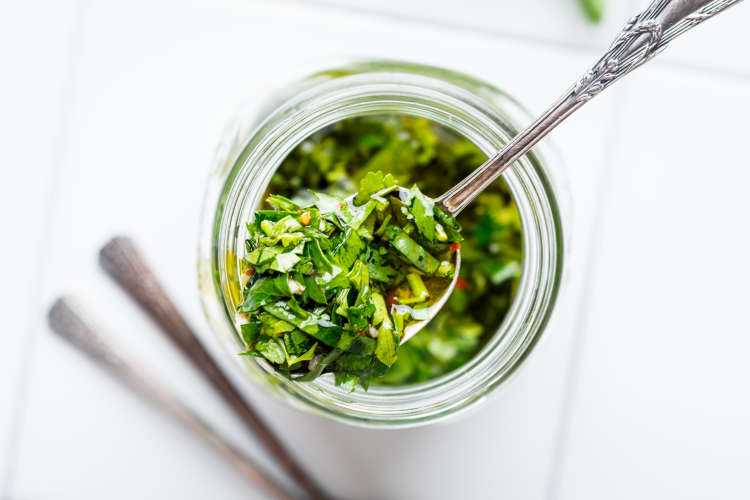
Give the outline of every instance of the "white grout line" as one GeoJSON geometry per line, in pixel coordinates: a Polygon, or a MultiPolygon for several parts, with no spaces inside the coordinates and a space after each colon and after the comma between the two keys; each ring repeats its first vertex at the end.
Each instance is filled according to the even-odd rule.
{"type": "MultiPolygon", "coordinates": [[[[353,5],[345,5],[325,0],[283,0],[287,4],[296,4],[306,6],[320,7],[325,9],[359,15],[371,18],[377,18],[388,21],[414,24],[430,28],[437,28],[443,31],[448,30],[463,34],[470,33],[507,41],[521,42],[530,45],[561,49],[574,52],[594,53],[601,48],[596,44],[576,43],[570,41],[524,34],[505,32],[499,29],[493,29],[462,23],[457,23],[422,17],[416,15],[404,14],[353,5]]],[[[268,3],[277,4],[274,1],[260,0],[261,3],[268,3]]]]}
{"type": "MultiPolygon", "coordinates": [[[[577,43],[569,41],[551,38],[539,37],[527,34],[510,33],[488,28],[474,26],[464,23],[457,23],[386,11],[352,5],[343,5],[325,0],[284,0],[284,3],[306,6],[315,6],[329,10],[382,19],[387,21],[416,24],[425,27],[443,30],[449,30],[462,34],[476,34],[500,40],[524,43],[531,46],[541,46],[549,49],[588,54],[592,55],[592,62],[605,51],[606,46],[598,44],[577,43]]],[[[660,64],[668,68],[702,74],[707,74],[718,78],[750,82],[750,72],[716,67],[706,64],[697,64],[681,61],[658,59],[653,64],[660,64]]],[[[640,3],[631,1],[631,9],[632,15],[645,7],[640,3]]],[[[267,0],[256,0],[256,2],[278,4],[267,0]]],[[[623,19],[623,26],[627,20],[623,19]]],[[[613,39],[616,33],[612,32],[613,39]]],[[[581,67],[582,72],[586,69],[581,67]]]]}
{"type": "MultiPolygon", "coordinates": [[[[577,303],[577,310],[574,319],[573,339],[568,357],[568,366],[565,373],[565,383],[561,397],[560,412],[558,418],[558,424],[553,451],[548,468],[548,475],[545,495],[547,500],[556,500],[560,498],[563,471],[570,445],[571,418],[576,405],[576,397],[579,389],[585,345],[591,318],[590,305],[599,262],[599,250],[602,244],[600,235],[605,221],[609,195],[614,189],[614,170],[610,167],[604,168],[599,180],[597,197],[593,206],[594,216],[589,230],[586,253],[589,264],[582,282],[577,303]]],[[[603,160],[602,165],[611,166],[618,144],[618,136],[623,126],[625,103],[630,99],[629,82],[624,84],[623,97],[615,105],[607,147],[603,160]]],[[[640,7],[639,0],[631,0],[629,4],[634,13],[640,7]]],[[[668,64],[667,65],[680,70],[679,65],[668,64]]]]}
{"type": "Polygon", "coordinates": [[[682,61],[675,61],[667,59],[662,59],[656,58],[650,65],[655,67],[660,66],[672,70],[713,78],[724,81],[732,81],[746,84],[750,84],[750,71],[745,71],[714,67],[708,65],[698,64],[682,61]]]}
{"type": "MultiPolygon", "coordinates": [[[[548,469],[548,475],[545,495],[548,500],[556,500],[560,498],[562,475],[570,445],[571,420],[579,387],[586,340],[591,316],[590,305],[599,262],[599,250],[602,244],[600,236],[606,217],[608,196],[614,189],[614,170],[609,167],[604,169],[599,179],[597,196],[593,206],[594,216],[589,229],[586,253],[589,264],[582,282],[577,302],[578,309],[574,318],[573,339],[568,357],[568,366],[565,373],[565,383],[561,398],[560,410],[554,446],[548,469]]],[[[618,145],[618,136],[623,126],[625,103],[630,99],[629,84],[623,84],[623,96],[615,105],[607,147],[602,164],[610,167],[618,145]]],[[[629,4],[634,13],[640,7],[639,0],[630,0],[629,4]]]]}
{"type": "MultiPolygon", "coordinates": [[[[573,337],[565,376],[566,380],[561,397],[561,407],[553,452],[549,467],[550,471],[546,491],[547,500],[558,499],[562,472],[568,448],[572,413],[575,407],[583,357],[591,314],[590,307],[592,292],[599,261],[600,247],[603,243],[600,236],[603,229],[609,205],[607,201],[614,189],[614,168],[604,168],[598,182],[596,200],[592,207],[594,215],[589,231],[584,253],[587,257],[587,269],[580,272],[584,274],[577,300],[577,309],[574,319],[573,337]]],[[[616,102],[606,149],[602,165],[614,165],[613,159],[618,145],[618,138],[623,126],[625,104],[630,100],[629,86],[625,83],[621,99],[616,102]]]]}
{"type": "MultiPolygon", "coordinates": [[[[72,29],[61,98],[62,104],[58,119],[56,136],[53,146],[53,156],[50,175],[50,181],[45,194],[41,199],[46,200],[42,222],[39,229],[39,240],[34,261],[40,263],[35,269],[32,281],[41,285],[34,290],[44,287],[48,272],[48,253],[53,251],[44,245],[45,229],[51,227],[55,217],[55,209],[59,193],[58,187],[68,146],[76,83],[82,49],[82,40],[89,0],[78,0],[72,29]]],[[[25,332],[26,340],[21,353],[21,363],[15,394],[10,398],[14,404],[10,426],[9,441],[4,451],[7,458],[7,467],[5,471],[0,471],[5,491],[0,491],[0,498],[10,498],[17,464],[20,440],[30,385],[32,363],[40,328],[40,319],[46,318],[45,310],[48,304],[39,304],[28,316],[25,332]]],[[[33,299],[30,304],[37,304],[33,299]]]]}

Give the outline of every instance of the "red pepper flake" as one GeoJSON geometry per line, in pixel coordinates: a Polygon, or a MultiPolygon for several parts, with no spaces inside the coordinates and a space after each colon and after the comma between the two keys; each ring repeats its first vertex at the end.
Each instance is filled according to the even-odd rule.
{"type": "Polygon", "coordinates": [[[450,247],[450,252],[455,252],[461,248],[461,246],[460,242],[454,242],[450,247]]]}
{"type": "Polygon", "coordinates": [[[458,277],[456,281],[456,285],[459,289],[464,290],[468,287],[468,283],[464,278],[460,277],[458,277]]]}
{"type": "Polygon", "coordinates": [[[309,212],[305,212],[301,214],[299,218],[301,223],[306,226],[310,224],[311,220],[311,213],[309,212]]]}
{"type": "Polygon", "coordinates": [[[252,277],[255,273],[256,269],[253,267],[246,269],[245,273],[248,277],[252,277]]]}
{"type": "Polygon", "coordinates": [[[342,207],[344,207],[342,203],[338,203],[338,209],[340,210],[344,208],[342,207]]]}
{"type": "Polygon", "coordinates": [[[365,336],[365,332],[360,332],[359,331],[358,336],[362,337],[365,336]]]}

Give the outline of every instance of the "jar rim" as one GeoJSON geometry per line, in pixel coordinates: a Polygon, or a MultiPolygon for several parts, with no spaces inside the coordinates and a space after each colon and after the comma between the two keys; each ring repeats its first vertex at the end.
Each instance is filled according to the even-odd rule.
{"type": "MultiPolygon", "coordinates": [[[[469,77],[435,68],[374,62],[366,64],[342,76],[340,69],[332,79],[319,72],[301,86],[307,86],[275,108],[251,134],[237,126],[230,147],[220,154],[204,207],[204,229],[200,243],[200,273],[203,305],[213,330],[221,329],[220,339],[237,363],[276,394],[301,408],[345,422],[369,426],[407,427],[435,421],[474,405],[513,373],[537,343],[553,309],[561,281],[563,250],[562,230],[556,196],[538,145],[502,174],[516,202],[521,220],[524,247],[521,278],[511,305],[497,332],[474,357],[456,370],[420,384],[372,387],[366,392],[344,393],[325,377],[309,383],[293,382],[276,373],[265,361],[235,355],[244,345],[234,323],[236,302],[232,295],[233,280],[238,280],[237,259],[226,259],[221,256],[241,254],[244,243],[244,222],[250,219],[276,169],[291,150],[314,132],[349,117],[378,114],[403,114],[421,116],[447,127],[476,144],[485,154],[492,155],[517,132],[512,118],[483,94],[494,89],[469,77]],[[456,82],[456,75],[481,84],[481,91],[466,89],[466,80],[456,82]]],[[[517,107],[517,103],[499,90],[495,93],[517,107]]]]}

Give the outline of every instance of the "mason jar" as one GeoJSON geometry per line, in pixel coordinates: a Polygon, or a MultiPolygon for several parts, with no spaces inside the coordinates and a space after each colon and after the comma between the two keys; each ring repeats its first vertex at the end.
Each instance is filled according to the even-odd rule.
{"type": "Polygon", "coordinates": [[[489,157],[501,149],[531,117],[513,98],[496,87],[466,75],[434,67],[390,61],[358,62],[312,75],[286,88],[283,92],[252,110],[242,110],[221,142],[206,191],[199,245],[199,285],[205,314],[228,359],[251,380],[298,408],[343,422],[362,426],[398,428],[435,422],[474,406],[507,380],[533,351],[547,325],[560,289],[564,254],[558,171],[553,182],[551,168],[560,164],[551,160],[544,140],[502,174],[516,203],[522,226],[523,256],[522,269],[515,298],[498,329],[474,357],[456,370],[426,382],[401,386],[370,386],[368,391],[345,392],[335,386],[331,375],[324,375],[312,382],[296,382],[278,374],[266,360],[237,355],[245,349],[236,321],[236,307],[241,299],[239,260],[244,254],[245,224],[262,201],[272,175],[289,153],[312,133],[345,119],[365,115],[409,115],[427,118],[470,140],[489,157]]]}

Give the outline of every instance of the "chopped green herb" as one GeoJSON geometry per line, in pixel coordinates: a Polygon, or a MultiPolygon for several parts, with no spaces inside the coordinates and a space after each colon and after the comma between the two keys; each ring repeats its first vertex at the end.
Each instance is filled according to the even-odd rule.
{"type": "MultiPolygon", "coordinates": [[[[440,266],[452,258],[452,246],[458,239],[435,239],[435,206],[416,186],[407,191],[399,190],[394,177],[378,171],[368,173],[360,185],[360,190],[352,200],[323,193],[313,193],[314,201],[304,205],[280,195],[271,195],[266,202],[285,215],[278,216],[267,210],[258,211],[255,217],[263,220],[248,224],[246,263],[254,270],[243,291],[245,298],[237,310],[247,322],[242,328],[249,355],[265,358],[287,376],[301,380],[309,380],[327,371],[333,371],[337,384],[346,390],[354,390],[361,377],[363,387],[374,377],[386,374],[384,369],[373,370],[378,363],[389,366],[395,362],[404,327],[410,322],[425,319],[412,309],[406,314],[397,310],[400,304],[425,304],[431,295],[422,275],[442,282],[441,289],[452,279],[453,267],[440,266]],[[321,368],[320,362],[338,350],[344,353],[321,368]],[[394,297],[390,311],[385,296],[394,297]],[[407,203],[399,197],[408,192],[407,203]]],[[[452,228],[459,227],[448,217],[452,228]]]]}
{"type": "Polygon", "coordinates": [[[375,352],[378,359],[387,366],[391,366],[397,359],[397,342],[393,331],[384,325],[378,330],[377,344],[375,352]]]}
{"type": "MultiPolygon", "coordinates": [[[[338,122],[311,135],[284,160],[272,178],[269,189],[274,210],[258,210],[250,226],[259,226],[263,220],[278,221],[289,215],[295,216],[311,199],[320,200],[316,208],[325,215],[311,215],[311,223],[300,230],[310,237],[293,272],[306,265],[310,268],[299,281],[306,289],[296,298],[303,304],[320,297],[304,277],[312,278],[329,301],[336,300],[338,292],[346,289],[344,311],[353,304],[359,294],[358,289],[349,292],[348,271],[327,257],[334,244],[340,240],[346,219],[339,219],[337,200],[359,190],[374,196],[392,181],[384,179],[382,186],[377,171],[381,170],[406,186],[418,185],[422,192],[434,198],[461,180],[485,160],[486,156],[471,142],[445,127],[425,119],[402,115],[357,117],[338,122]],[[311,197],[309,189],[330,195],[319,199],[311,197]],[[322,266],[329,266],[323,275],[313,276],[313,270],[322,266]]],[[[497,329],[510,307],[522,270],[522,240],[520,219],[508,186],[500,178],[488,188],[458,216],[463,232],[459,234],[457,223],[439,210],[434,210],[435,242],[461,241],[462,266],[456,287],[446,305],[426,327],[397,350],[397,361],[388,367],[378,359],[358,376],[358,383],[366,388],[369,383],[399,385],[429,380],[456,369],[471,359],[497,329]]],[[[389,246],[371,252],[367,236],[364,231],[357,234],[366,244],[365,256],[359,259],[367,265],[372,301],[376,308],[370,321],[379,329],[378,294],[389,309],[393,303],[393,295],[379,293],[386,286],[396,286],[404,299],[412,294],[410,286],[399,269],[400,256],[389,246]]],[[[312,371],[299,380],[312,380],[325,371],[329,372],[350,365],[350,354],[340,349],[322,351],[319,342],[313,358],[289,369],[295,377],[306,368],[312,371]]],[[[364,220],[360,228],[379,238],[389,226],[403,227],[408,221],[388,208],[383,219],[375,206],[375,219],[364,220]]],[[[283,336],[289,356],[304,354],[317,340],[298,329],[283,336]],[[292,339],[306,339],[292,350],[292,339]]],[[[394,332],[401,332],[410,308],[420,305],[414,302],[411,307],[403,305],[386,318],[394,332]]],[[[431,253],[433,243],[419,233],[414,219],[409,237],[431,253]]],[[[243,326],[243,337],[250,345],[261,333],[259,323],[255,326],[243,326]]],[[[601,2],[597,0],[585,5],[598,18],[601,2]]],[[[346,316],[331,312],[330,322],[346,321],[346,316]]],[[[276,303],[278,296],[271,287],[268,304],[276,303]]],[[[290,243],[281,253],[289,252],[299,243],[290,243]]],[[[366,198],[360,196],[354,203],[360,207],[366,198]]],[[[245,263],[246,255],[241,268],[260,267],[245,263]]],[[[408,199],[402,203],[410,209],[413,201],[408,199]]],[[[257,247],[249,245],[248,254],[257,247]]]]}
{"type": "Polygon", "coordinates": [[[435,275],[441,262],[433,256],[423,247],[414,240],[401,228],[394,226],[388,226],[384,233],[384,238],[396,252],[414,266],[420,270],[430,275],[435,275]]]}
{"type": "Polygon", "coordinates": [[[430,242],[434,242],[436,225],[434,217],[434,210],[439,210],[430,199],[423,195],[416,186],[409,191],[411,202],[411,212],[413,216],[417,227],[420,233],[430,242]]]}

